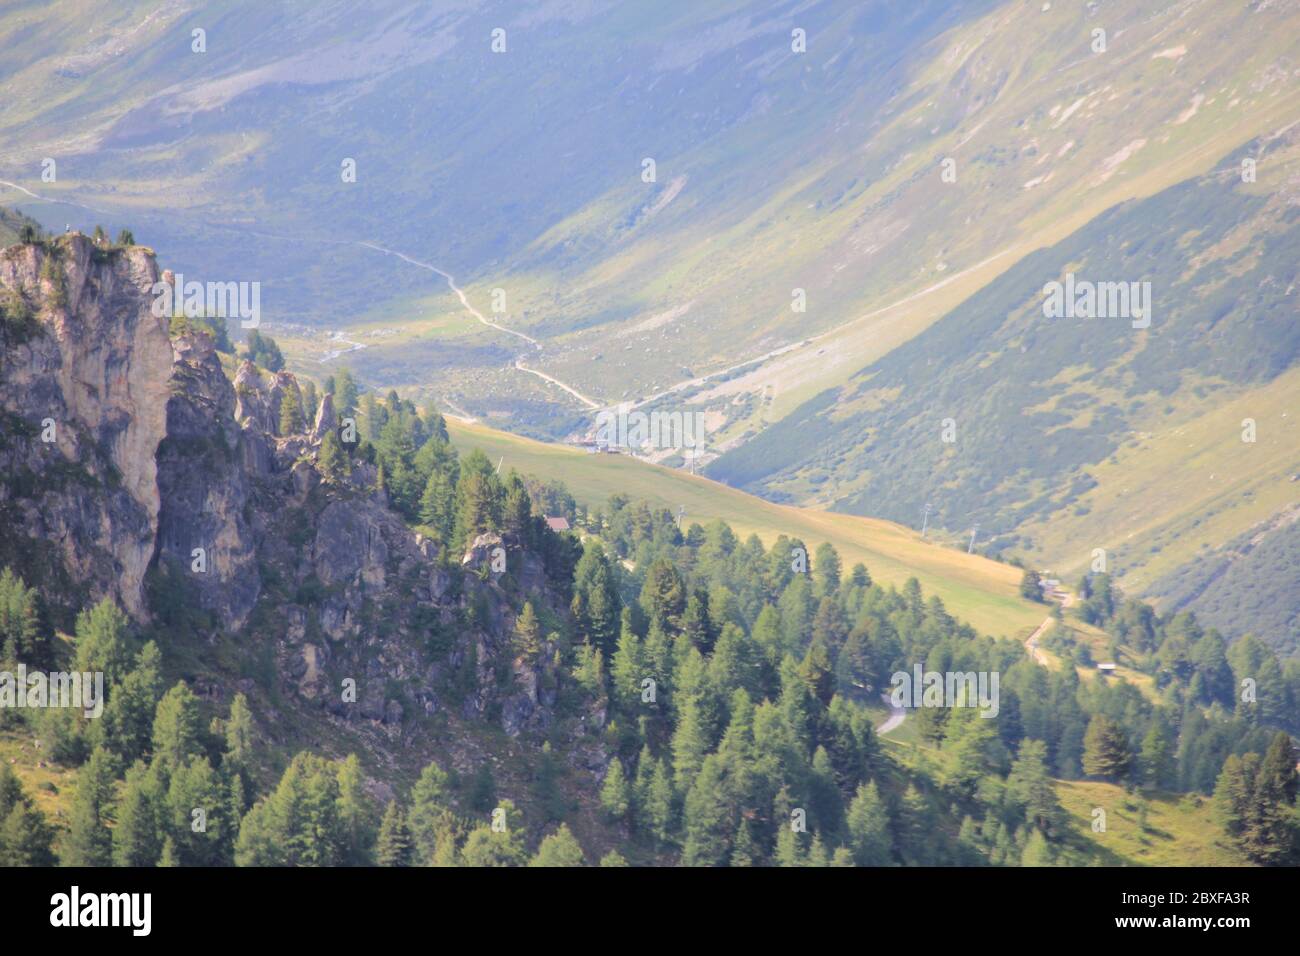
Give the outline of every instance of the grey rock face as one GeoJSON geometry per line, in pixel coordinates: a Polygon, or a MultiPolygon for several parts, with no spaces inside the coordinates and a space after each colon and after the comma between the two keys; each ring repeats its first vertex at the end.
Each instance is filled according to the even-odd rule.
{"type": "Polygon", "coordinates": [[[51,582],[50,592],[73,599],[114,598],[135,617],[146,614],[142,583],[154,551],[159,509],[155,454],[165,432],[172,354],[166,319],[152,315],[153,287],[160,277],[149,251],[137,248],[105,252],[77,233],[43,246],[19,245],[0,251],[0,295],[7,303],[6,314],[23,310],[33,318],[27,333],[6,321],[0,371],[0,409],[5,419],[0,467],[25,494],[3,503],[13,514],[0,557],[51,582]]]}
{"type": "Polygon", "coordinates": [[[319,442],[327,432],[334,430],[338,426],[333,406],[333,396],[326,393],[320,401],[311,431],[311,438],[313,442],[319,442]]]}
{"type": "Polygon", "coordinates": [[[107,595],[142,622],[151,614],[144,583],[150,570],[179,587],[185,609],[205,611],[213,629],[271,650],[280,689],[348,721],[370,721],[391,737],[412,720],[460,705],[465,715],[499,720],[510,735],[546,729],[552,720],[558,682],[551,645],[534,662],[517,659],[511,637],[520,593],[548,602],[544,563],[511,536],[484,535],[473,541],[459,571],[448,567],[441,544],[411,530],[374,490],[375,468],[359,459],[349,481],[322,482],[314,462],[322,435],[338,425],[331,396],[323,398],[308,429],[291,436],[277,435],[282,396],[302,393],[291,373],[267,374],[244,361],[231,384],[207,333],[180,328],[173,339],[170,318],[153,315],[154,287],[161,277],[147,248],[105,249],[74,233],[46,245],[14,246],[0,252],[0,467],[7,480],[0,484],[0,565],[10,564],[52,596],[66,614],[107,595]],[[509,557],[509,576],[495,567],[499,548],[509,557]],[[340,689],[350,680],[358,699],[345,702],[340,689]]]}
{"type": "Polygon", "coordinates": [[[204,608],[216,614],[224,629],[237,632],[243,626],[261,591],[252,531],[244,515],[251,491],[242,445],[246,438],[234,419],[235,395],[206,334],[180,337],[175,344],[170,397],[167,404],[167,434],[157,453],[160,506],[157,557],[185,576],[204,608]],[[195,561],[202,557],[202,570],[196,570],[195,561]]]}

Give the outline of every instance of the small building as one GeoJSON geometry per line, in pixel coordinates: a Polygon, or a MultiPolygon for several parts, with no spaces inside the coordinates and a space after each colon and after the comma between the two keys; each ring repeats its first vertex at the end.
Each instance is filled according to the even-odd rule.
{"type": "Polygon", "coordinates": [[[1099,672],[1104,675],[1112,675],[1116,673],[1117,665],[1112,662],[1106,662],[1104,663],[1099,663],[1096,665],[1099,672]]]}
{"type": "Polygon", "coordinates": [[[570,525],[566,517],[562,516],[546,516],[545,521],[550,530],[557,532],[566,532],[570,530],[570,525]]]}

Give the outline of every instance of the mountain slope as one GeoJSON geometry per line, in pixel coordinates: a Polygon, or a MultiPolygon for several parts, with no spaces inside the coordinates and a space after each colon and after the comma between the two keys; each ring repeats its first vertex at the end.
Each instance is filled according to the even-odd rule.
{"type": "MultiPolygon", "coordinates": [[[[1094,547],[1111,551],[1121,576],[1157,556],[1142,551],[1165,521],[1171,529],[1217,516],[1222,541],[1260,519],[1260,507],[1281,507],[1300,458],[1294,438],[1295,365],[1300,355],[1296,266],[1300,237],[1295,129],[1229,159],[1219,171],[1104,215],[1062,243],[1027,258],[921,335],[857,374],[847,386],[823,393],[759,437],[709,466],[711,476],[786,500],[823,502],[836,510],[917,523],[928,501],[940,523],[957,530],[979,523],[991,547],[1025,551],[1060,572],[1089,566],[1094,547]],[[1153,301],[1150,328],[1135,328],[1132,317],[1046,318],[1044,288],[1068,275],[1094,282],[1150,282],[1153,301]],[[1268,183],[1241,183],[1240,159],[1267,155],[1268,183]],[[1251,440],[1243,440],[1246,418],[1255,423],[1251,440]],[[1212,495],[1225,499],[1207,511],[1212,495]]],[[[1179,543],[1187,560],[1202,539],[1194,531],[1179,543]]]]}
{"type": "Polygon", "coordinates": [[[1295,654],[1300,648],[1300,612],[1295,603],[1300,586],[1300,509],[1294,503],[1271,520],[1221,547],[1202,554],[1199,559],[1156,581],[1148,591],[1171,610],[1192,610],[1200,619],[1233,638],[1249,634],[1269,636],[1280,654],[1295,654]]]}
{"type": "Polygon", "coordinates": [[[517,366],[516,359],[599,401],[643,397],[708,374],[717,377],[671,397],[710,406],[727,420],[716,442],[735,443],[904,341],[1032,250],[1059,240],[1114,203],[1164,189],[1294,116],[1295,4],[1179,1],[1158,8],[1132,0],[1085,8],[1015,2],[657,5],[653,15],[625,5],[467,4],[438,8],[386,0],[357,35],[344,4],[95,5],[90,40],[71,28],[71,3],[36,21],[24,7],[5,12],[0,30],[13,38],[4,91],[25,105],[0,119],[0,133],[19,145],[0,177],[30,192],[91,207],[53,206],[12,191],[50,223],[123,219],[148,232],[181,272],[264,280],[268,320],[302,369],[339,350],[322,330],[346,330],[356,367],[378,386],[433,386],[455,403],[527,432],[557,436],[574,429],[581,402],[517,366]],[[475,322],[423,263],[453,274],[474,307],[542,342],[541,350],[475,322]],[[43,156],[63,159],[56,183],[37,179],[43,156]],[[208,29],[208,53],[190,53],[190,29],[208,29]],[[356,183],[341,182],[342,159],[358,160],[356,183]],[[491,29],[506,29],[506,53],[491,52],[491,29]],[[791,312],[792,289],[806,291],[807,311],[791,312]],[[957,161],[955,183],[940,179],[944,158],[957,161]],[[792,30],[806,31],[807,53],[792,50],[792,30]],[[1093,53],[1093,30],[1107,31],[1106,52],[1093,53]],[[643,159],[656,161],[654,182],[642,181],[643,159]],[[158,66],[174,81],[160,88],[158,66]]]}
{"type": "Polygon", "coordinates": [[[619,493],[660,505],[676,515],[681,508],[683,526],[722,518],[742,537],[755,532],[769,546],[779,534],[800,538],[810,549],[827,540],[839,550],[846,567],[857,561],[866,563],[874,580],[901,588],[909,577],[916,576],[927,591],[937,594],[953,612],[983,633],[1022,638],[1046,616],[1044,607],[1023,600],[1018,593],[1020,569],[922,540],[919,534],[892,523],[775,504],[709,480],[620,455],[588,454],[578,450],[539,442],[452,419],[448,424],[454,443],[464,449],[481,449],[506,472],[511,468],[564,484],[577,500],[591,507],[604,506],[611,495],[619,493]]]}

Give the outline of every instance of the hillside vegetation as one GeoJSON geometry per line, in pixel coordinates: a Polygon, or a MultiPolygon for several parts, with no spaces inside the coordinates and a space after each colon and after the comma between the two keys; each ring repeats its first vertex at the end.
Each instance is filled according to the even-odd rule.
{"type": "Polygon", "coordinates": [[[983,633],[1012,637],[1025,635],[1045,617],[1045,609],[1019,598],[1017,590],[1021,577],[1020,569],[922,540],[918,533],[889,522],[778,505],[700,477],[642,462],[625,455],[588,454],[576,449],[542,443],[451,418],[447,424],[454,444],[463,449],[481,449],[492,462],[549,480],[563,482],[576,499],[593,508],[603,506],[612,494],[625,494],[683,514],[683,524],[723,519],[742,537],[754,532],[769,545],[780,534],[799,538],[811,546],[822,541],[832,542],[848,562],[865,561],[877,581],[899,587],[915,575],[927,590],[939,595],[954,612],[983,633]]]}
{"type": "Polygon", "coordinates": [[[820,503],[836,510],[916,523],[930,501],[940,523],[957,529],[978,522],[996,549],[1018,553],[1059,573],[1080,573],[1105,548],[1114,571],[1135,591],[1291,503],[1300,457],[1294,413],[1300,340],[1296,264],[1300,259],[1300,221],[1294,204],[1297,148],[1294,130],[1230,157],[1220,170],[1105,214],[1061,243],[1025,259],[925,332],[858,373],[846,386],[824,392],[747,444],[711,464],[708,474],[781,500],[820,503]],[[1130,317],[1045,318],[1044,287],[1069,275],[1096,282],[1150,282],[1153,302],[1150,328],[1134,328],[1130,317]],[[1242,182],[1240,162],[1267,155],[1268,185],[1242,182]]]}

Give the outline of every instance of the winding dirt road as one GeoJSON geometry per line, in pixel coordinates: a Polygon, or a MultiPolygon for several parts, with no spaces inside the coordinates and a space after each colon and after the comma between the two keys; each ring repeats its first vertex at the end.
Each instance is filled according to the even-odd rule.
{"type": "Polygon", "coordinates": [[[375,243],[359,240],[356,244],[382,253],[396,257],[408,263],[435,273],[443,278],[452,292],[457,296],[465,310],[486,326],[521,339],[536,348],[541,348],[541,343],[528,335],[490,320],[470,304],[465,294],[456,284],[451,274],[431,264],[420,261],[399,252],[382,247],[375,243]]]}
{"type": "MultiPolygon", "coordinates": [[[[1025,642],[1025,647],[1032,660],[1041,666],[1050,667],[1050,657],[1039,645],[1041,637],[1054,623],[1055,619],[1049,615],[1035,630],[1025,642]]],[[[1069,592],[1065,592],[1061,604],[1063,610],[1070,607],[1073,603],[1074,595],[1069,592]]]]}
{"type": "Polygon", "coordinates": [[[906,717],[906,709],[893,704],[890,693],[886,693],[881,695],[891,712],[890,717],[884,722],[875,728],[876,735],[884,735],[896,729],[903,724],[906,717]]]}

